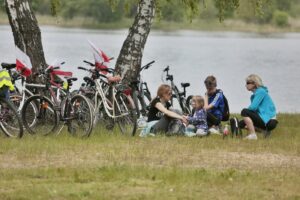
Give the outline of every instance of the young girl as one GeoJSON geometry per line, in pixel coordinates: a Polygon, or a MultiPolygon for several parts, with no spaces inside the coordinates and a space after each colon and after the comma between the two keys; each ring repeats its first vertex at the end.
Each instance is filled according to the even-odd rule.
{"type": "Polygon", "coordinates": [[[185,116],[186,120],[187,118],[188,124],[187,131],[191,131],[196,132],[196,135],[199,136],[203,136],[207,135],[208,130],[207,119],[207,114],[204,108],[204,98],[200,96],[193,96],[192,101],[192,106],[194,110],[194,113],[188,116],[185,116]]]}

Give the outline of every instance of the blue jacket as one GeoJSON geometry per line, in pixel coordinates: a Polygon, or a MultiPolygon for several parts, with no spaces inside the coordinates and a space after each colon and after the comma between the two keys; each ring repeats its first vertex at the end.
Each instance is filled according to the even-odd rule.
{"type": "Polygon", "coordinates": [[[266,87],[262,86],[255,90],[251,97],[251,105],[247,108],[250,110],[257,112],[264,122],[266,125],[269,121],[269,120],[275,117],[276,117],[276,109],[274,104],[269,94],[268,95],[268,90],[266,87]]]}
{"type": "Polygon", "coordinates": [[[223,91],[219,89],[217,89],[216,93],[208,97],[208,102],[209,106],[211,103],[213,106],[214,107],[210,109],[206,112],[208,112],[212,114],[216,117],[221,121],[222,120],[225,104],[223,95],[223,91]]]}

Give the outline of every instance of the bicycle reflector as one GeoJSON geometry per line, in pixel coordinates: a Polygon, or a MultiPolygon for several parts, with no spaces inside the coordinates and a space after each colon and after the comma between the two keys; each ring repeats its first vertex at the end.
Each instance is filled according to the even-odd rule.
{"type": "Polygon", "coordinates": [[[48,109],[48,102],[43,102],[42,107],[44,109],[48,109]]]}

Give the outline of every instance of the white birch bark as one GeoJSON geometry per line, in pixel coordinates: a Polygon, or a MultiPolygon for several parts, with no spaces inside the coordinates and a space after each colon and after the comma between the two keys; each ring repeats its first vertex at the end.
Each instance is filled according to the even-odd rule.
{"type": "Polygon", "coordinates": [[[14,38],[15,44],[17,46],[22,50],[30,57],[33,67],[33,71],[36,72],[40,68],[46,67],[46,63],[41,39],[41,34],[39,26],[35,16],[31,9],[30,5],[28,0],[5,0],[5,5],[7,13],[12,30],[14,38]]]}
{"type": "Polygon", "coordinates": [[[141,62],[145,45],[151,28],[152,23],[155,13],[155,0],[140,0],[138,6],[138,10],[133,24],[129,30],[128,36],[124,42],[118,58],[116,65],[116,69],[117,73],[121,75],[125,79],[123,80],[127,82],[135,79],[137,75],[138,71],[141,66],[141,62]]]}

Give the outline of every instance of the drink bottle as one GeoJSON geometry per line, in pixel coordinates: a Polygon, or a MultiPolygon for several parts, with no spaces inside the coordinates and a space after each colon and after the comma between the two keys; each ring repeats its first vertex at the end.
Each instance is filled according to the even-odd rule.
{"type": "Polygon", "coordinates": [[[224,130],[223,131],[223,135],[225,136],[229,135],[229,131],[228,126],[226,123],[224,130]]]}

